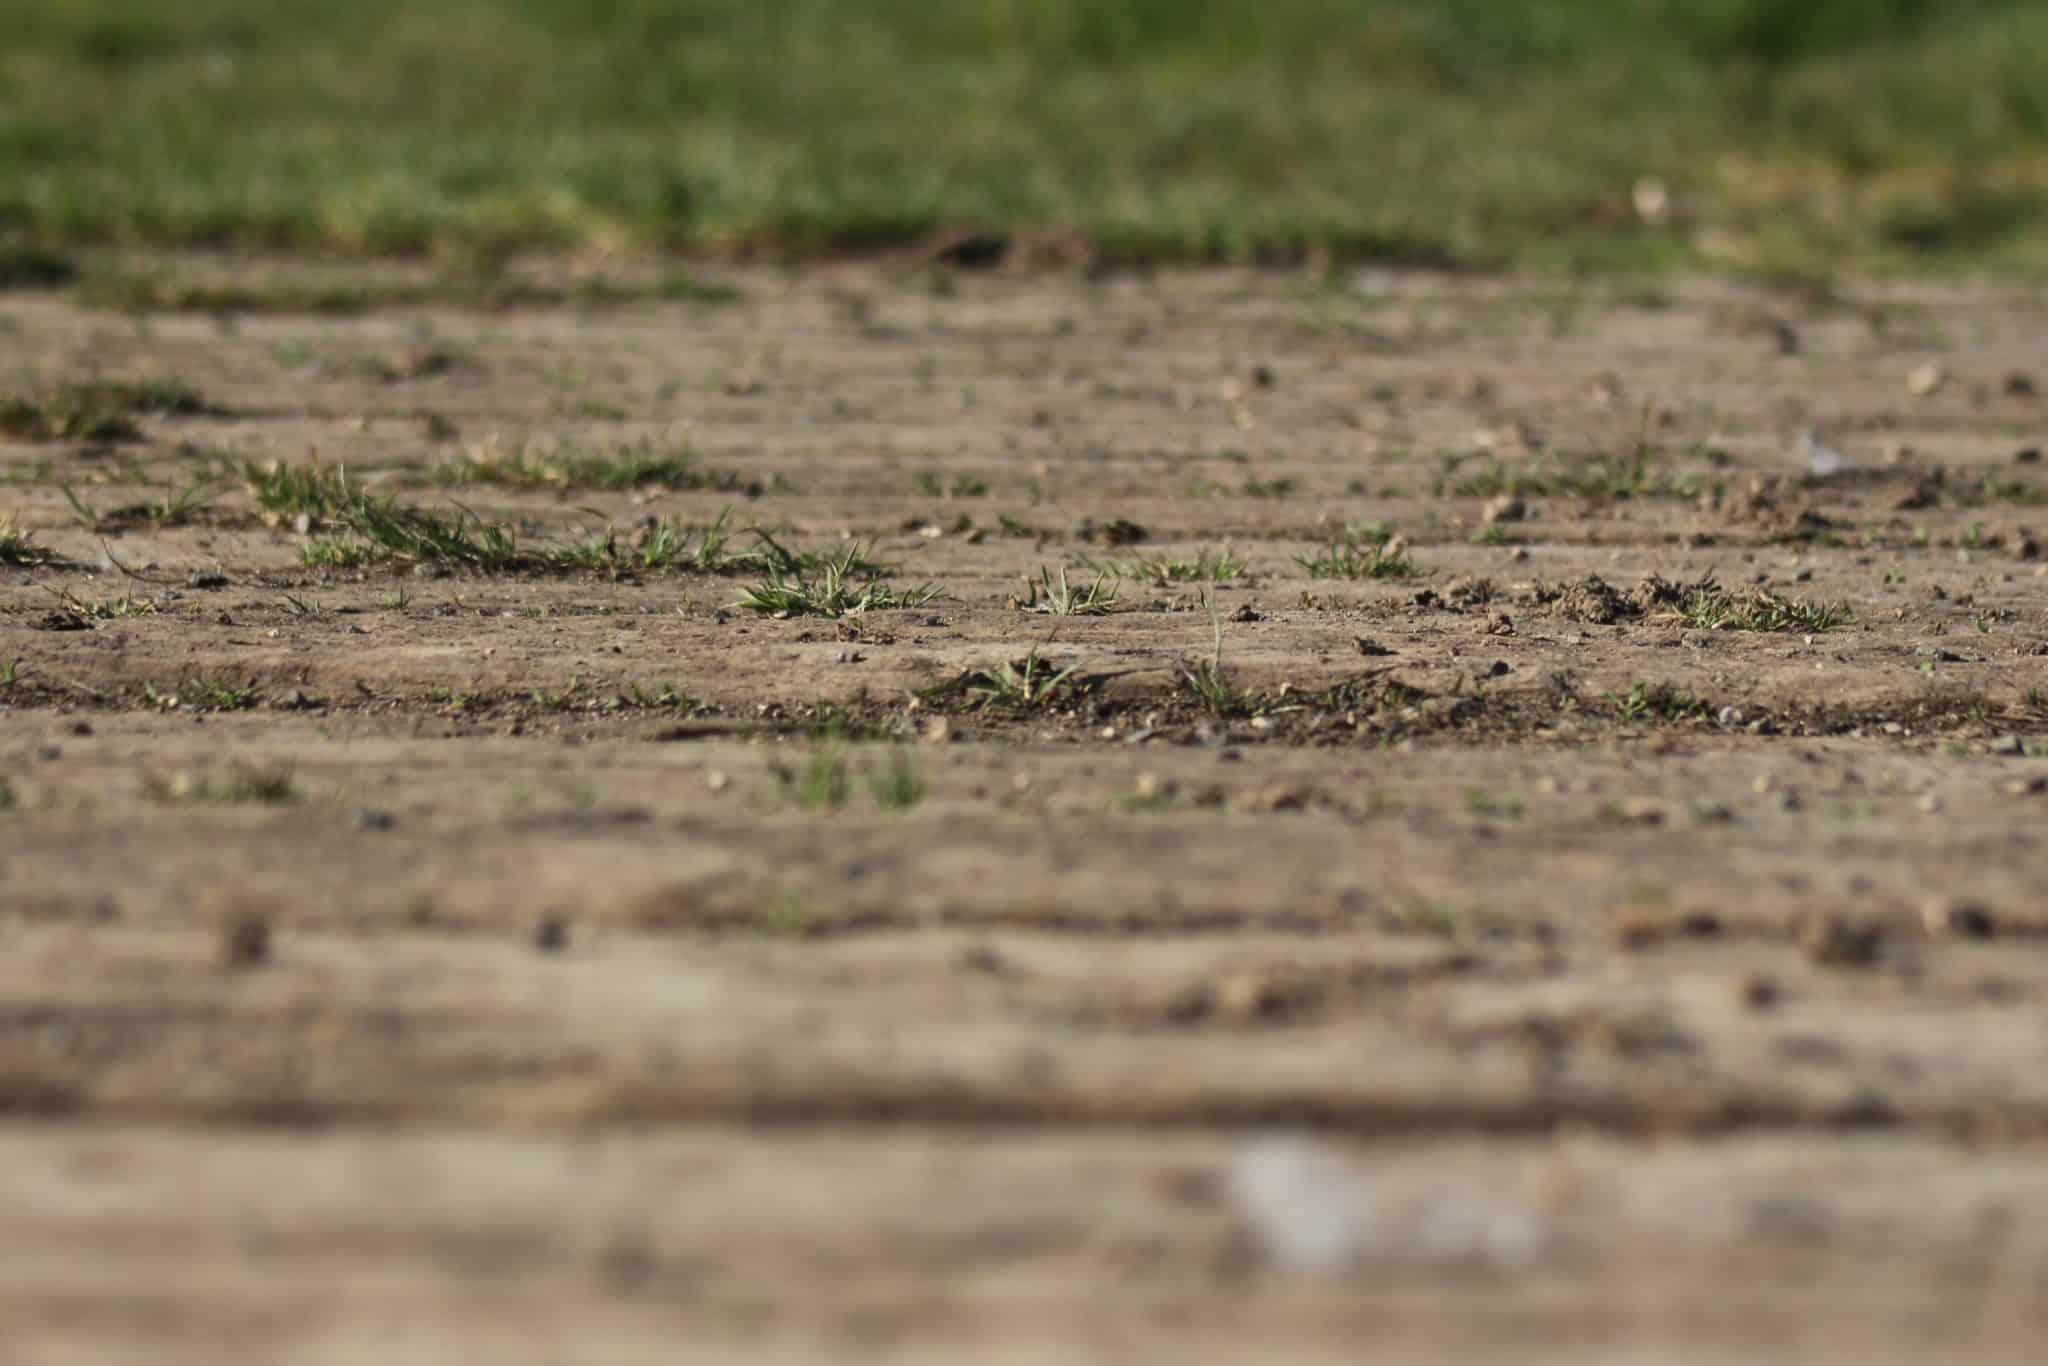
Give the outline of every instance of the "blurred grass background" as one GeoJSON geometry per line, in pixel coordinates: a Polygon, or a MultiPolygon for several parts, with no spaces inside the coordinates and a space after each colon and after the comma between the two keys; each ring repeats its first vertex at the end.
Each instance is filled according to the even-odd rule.
{"type": "Polygon", "coordinates": [[[1981,269],[2033,273],[2048,265],[2048,3],[1987,0],[709,0],[0,0],[0,234],[45,244],[262,245],[361,253],[488,253],[528,246],[823,252],[897,244],[944,228],[1079,230],[1112,260],[1286,260],[1312,254],[1419,264],[1630,269],[1701,265],[1759,271],[1981,269]],[[1647,176],[1665,189],[1663,210],[1630,191],[1647,176]]]}

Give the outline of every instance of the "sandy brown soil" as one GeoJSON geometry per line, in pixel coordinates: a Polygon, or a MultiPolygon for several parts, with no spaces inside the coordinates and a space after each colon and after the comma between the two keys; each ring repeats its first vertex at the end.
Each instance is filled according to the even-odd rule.
{"type": "MultiPolygon", "coordinates": [[[[131,318],[32,293],[0,297],[0,401],[87,380],[180,380],[208,411],[140,416],[141,440],[97,444],[18,427],[0,448],[0,508],[35,538],[0,579],[0,1355],[10,1361],[1339,1360],[1592,1362],[2034,1360],[2047,1323],[2048,613],[2037,538],[2048,531],[2048,295],[2018,287],[1895,285],[1831,293],[1209,274],[1089,280],[852,267],[733,273],[740,302],[131,318]],[[663,518],[694,536],[730,505],[735,550],[758,524],[794,550],[867,552],[944,596],[917,608],[776,620],[734,606],[759,575],[547,562],[610,527],[629,554],[663,518]],[[525,562],[499,572],[413,559],[309,570],[307,530],[259,508],[240,466],[313,460],[382,495],[515,527],[525,562]],[[620,449],[690,450],[708,488],[445,486],[438,466],[620,449]],[[1026,612],[1024,577],[1230,550],[1245,572],[1215,585],[1126,575],[1106,616],[1026,612]],[[1407,542],[1408,578],[1317,579],[1299,561],[1375,522],[1407,542]],[[971,685],[1029,656],[1074,673],[1044,706],[979,705],[971,685]],[[112,515],[206,474],[228,476],[181,519],[112,515]],[[1709,576],[1731,610],[1775,603],[1800,621],[1711,620],[1709,576]],[[1236,703],[1208,707],[1185,683],[1217,665],[1236,703]],[[1853,465],[1815,478],[1803,430],[1853,465]]],[[[310,266],[185,261],[181,271],[286,278],[310,266]]]]}

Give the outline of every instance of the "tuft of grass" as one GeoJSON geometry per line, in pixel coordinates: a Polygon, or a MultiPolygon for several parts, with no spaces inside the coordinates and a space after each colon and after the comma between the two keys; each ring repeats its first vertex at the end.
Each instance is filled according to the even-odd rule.
{"type": "Polygon", "coordinates": [[[143,415],[168,416],[218,415],[224,411],[208,403],[197,391],[175,379],[132,382],[88,382],[63,385],[37,398],[17,397],[0,403],[0,435],[27,442],[70,441],[106,445],[141,441],[145,438],[136,418],[143,415]]]}
{"type": "Polygon", "coordinates": [[[1617,693],[1610,699],[1617,716],[1625,722],[1652,720],[1673,723],[1702,719],[1708,715],[1708,704],[1696,696],[1666,684],[1652,685],[1638,681],[1625,693],[1617,693]]]}
{"type": "Polygon", "coordinates": [[[968,476],[957,476],[949,482],[942,482],[938,474],[931,471],[923,471],[914,476],[913,483],[917,492],[927,497],[977,498],[987,496],[989,486],[986,481],[968,476]]]}
{"type": "Polygon", "coordinates": [[[701,470],[688,450],[670,450],[643,446],[605,451],[566,450],[545,454],[528,453],[517,456],[475,455],[434,467],[433,478],[445,485],[484,484],[526,489],[597,489],[613,491],[655,486],[684,491],[710,490],[759,497],[764,485],[730,472],[701,470]]]}
{"type": "Polygon", "coordinates": [[[153,799],[164,803],[209,802],[240,804],[277,804],[291,800],[296,795],[292,775],[288,769],[235,764],[219,775],[204,775],[181,771],[166,778],[153,774],[143,779],[144,792],[153,799]]]}
{"type": "Polygon", "coordinates": [[[1689,590],[1679,604],[1678,612],[1687,625],[1701,630],[1796,631],[1820,634],[1852,619],[1846,603],[1788,597],[1762,587],[1732,593],[1707,584],[1689,590]]]}
{"type": "Polygon", "coordinates": [[[132,590],[117,597],[90,599],[82,598],[67,588],[60,591],[52,590],[57,598],[60,611],[82,622],[126,619],[157,614],[157,605],[152,599],[134,597],[132,590]]]}
{"type": "Polygon", "coordinates": [[[310,568],[347,569],[360,568],[377,557],[371,547],[351,537],[336,538],[320,537],[307,540],[301,547],[301,563],[310,568]]]}
{"type": "Polygon", "coordinates": [[[16,658],[0,666],[0,688],[10,688],[20,681],[22,674],[22,660],[16,658]]]}
{"type": "Polygon", "coordinates": [[[1201,706],[1215,716],[1226,717],[1249,715],[1262,709],[1265,699],[1233,684],[1224,666],[1221,615],[1211,596],[1205,601],[1212,625],[1213,649],[1208,659],[1183,663],[1180,672],[1181,687],[1201,706]]]}
{"type": "Polygon", "coordinates": [[[815,752],[798,786],[798,799],[805,808],[816,810],[835,810],[844,805],[850,792],[850,782],[846,762],[835,748],[828,747],[815,752]]]}
{"type": "Polygon", "coordinates": [[[1085,589],[1075,589],[1069,585],[1065,568],[1061,567],[1057,573],[1042,567],[1037,581],[1025,578],[1023,595],[1013,595],[1009,600],[1010,606],[1023,611],[1063,616],[1092,616],[1109,614],[1118,595],[1118,586],[1113,577],[1099,572],[1093,583],[1085,589]]]}
{"type": "Polygon", "coordinates": [[[79,273],[76,263],[68,254],[44,246],[20,243],[0,243],[0,290],[57,288],[74,282],[79,273]]]}
{"type": "Polygon", "coordinates": [[[50,559],[49,552],[37,544],[34,533],[19,526],[14,515],[0,515],[0,564],[25,567],[31,567],[45,563],[50,559]]]}
{"type": "Polygon", "coordinates": [[[1296,561],[1314,578],[1356,580],[1412,577],[1418,571],[1408,555],[1406,540],[1381,527],[1373,526],[1358,530],[1346,538],[1329,543],[1318,553],[1296,557],[1296,561]]]}
{"type": "Polygon", "coordinates": [[[698,701],[671,683],[663,685],[659,692],[650,693],[636,683],[629,686],[619,697],[621,705],[643,710],[666,710],[681,714],[693,711],[700,705],[698,701]]]}
{"type": "MultiPolygon", "coordinates": [[[[883,572],[865,558],[864,549],[857,541],[835,556],[812,559],[793,557],[782,551],[783,562],[769,565],[763,580],[745,589],[734,606],[776,617],[819,616],[835,618],[869,611],[921,607],[943,595],[935,584],[900,591],[885,584],[883,572]]],[[[766,544],[779,552],[781,548],[763,535],[766,544]]]]}
{"type": "Polygon", "coordinates": [[[161,499],[122,505],[103,511],[93,508],[67,483],[61,489],[80,524],[95,532],[114,531],[142,525],[164,528],[185,525],[216,498],[220,490],[220,480],[198,478],[182,487],[170,486],[161,499]]]}
{"type": "Polygon", "coordinates": [[[907,810],[917,805],[925,796],[925,786],[913,756],[906,746],[891,746],[889,765],[885,771],[868,775],[868,787],[877,805],[884,810],[907,810]]]}
{"type": "Polygon", "coordinates": [[[1000,707],[1012,710],[1040,710],[1061,694],[1078,670],[1077,666],[1056,668],[1042,658],[1035,647],[1023,660],[1003,662],[993,669],[977,671],[966,676],[959,686],[978,708],[1000,707]]]}
{"type": "Polygon", "coordinates": [[[1143,557],[1120,566],[1089,566],[1101,572],[1116,572],[1128,577],[1150,580],[1162,585],[1177,582],[1219,582],[1233,580],[1242,576],[1248,567],[1247,560],[1232,554],[1227,548],[1221,551],[1203,550],[1192,560],[1159,556],[1143,557]]]}

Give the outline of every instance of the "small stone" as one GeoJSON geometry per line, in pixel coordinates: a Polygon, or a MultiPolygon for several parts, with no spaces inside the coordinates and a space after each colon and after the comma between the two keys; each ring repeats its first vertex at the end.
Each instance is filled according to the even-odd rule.
{"type": "Polygon", "coordinates": [[[1511,618],[1504,613],[1495,613],[1489,620],[1486,633],[1493,636],[1513,636],[1515,632],[1514,624],[1511,618]]]}
{"type": "Polygon", "coordinates": [[[388,831],[394,828],[396,824],[395,817],[388,811],[371,808],[363,808],[355,813],[354,821],[357,828],[366,831],[388,831]]]}
{"type": "Polygon", "coordinates": [[[550,916],[543,919],[536,928],[533,941],[535,949],[547,953],[560,952],[568,946],[569,934],[567,922],[560,916],[550,916]]]}
{"type": "Polygon", "coordinates": [[[2002,385],[2003,393],[2010,397],[2026,398],[2036,396],[2038,391],[2036,383],[2030,375],[2022,371],[2012,371],[2007,374],[2002,385]]]}
{"type": "Polygon", "coordinates": [[[1732,706],[1723,706],[1717,714],[1717,720],[1721,726],[1732,728],[1739,727],[1745,722],[1745,714],[1740,708],[1732,706]]]}
{"type": "Polygon", "coordinates": [[[257,967],[269,961],[272,953],[271,930],[268,921],[260,916],[240,916],[229,922],[223,932],[221,943],[221,960],[224,967],[235,970],[257,967]]]}
{"type": "Polygon", "coordinates": [[[1394,651],[1369,638],[1359,637],[1354,640],[1360,655],[1370,657],[1381,657],[1393,655],[1394,651]]]}
{"type": "Polygon", "coordinates": [[[1906,381],[1908,392],[1917,397],[1928,397],[1939,391],[1946,384],[1948,377],[1946,370],[1939,364],[1930,362],[1915,368],[1909,374],[1906,381]]]}
{"type": "Polygon", "coordinates": [[[2048,791],[2048,776],[2036,775],[2029,777],[2010,780],[2004,784],[2003,791],[2008,795],[2016,797],[2036,796],[2048,791]]]}
{"type": "Polygon", "coordinates": [[[1782,999],[1782,992],[1777,982],[1768,976],[1754,975],[1745,979],[1740,990],[1743,1006],[1754,1011],[1764,1011],[1774,1008],[1782,999]]]}
{"type": "Polygon", "coordinates": [[[2026,447],[2014,452],[2013,461],[2017,464],[2039,464],[2043,455],[2039,447],[2026,447]]]}
{"type": "Polygon", "coordinates": [[[188,578],[188,586],[195,589],[217,589],[227,586],[229,581],[226,575],[215,571],[194,571],[188,578]]]}
{"type": "Polygon", "coordinates": [[[705,774],[705,783],[708,790],[715,793],[722,791],[730,784],[730,778],[724,771],[717,769],[708,769],[705,774]]]}

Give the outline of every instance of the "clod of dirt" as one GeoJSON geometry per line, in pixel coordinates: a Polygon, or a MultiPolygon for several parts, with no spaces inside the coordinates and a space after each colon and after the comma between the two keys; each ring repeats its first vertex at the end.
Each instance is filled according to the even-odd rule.
{"type": "Polygon", "coordinates": [[[539,952],[550,953],[560,952],[567,948],[569,940],[568,924],[564,918],[557,916],[550,916],[543,919],[536,928],[533,939],[534,946],[539,952]]]}
{"type": "Polygon", "coordinates": [[[209,590],[223,588],[230,582],[225,574],[211,571],[194,571],[188,578],[188,587],[209,590]]]}
{"type": "Polygon", "coordinates": [[[1768,976],[1754,975],[1745,979],[1741,987],[1741,1001],[1747,1009],[1760,1012],[1775,1008],[1782,1000],[1782,990],[1776,981],[1768,976]]]}
{"type": "Polygon", "coordinates": [[[1535,591],[1536,601],[1548,604],[1555,615],[1591,624],[1612,624],[1625,615],[1635,615],[1636,611],[1626,599],[1597,575],[1590,575],[1581,582],[1560,586],[1538,584],[1535,591]]]}
{"type": "Polygon", "coordinates": [[[356,811],[355,822],[358,829],[369,831],[387,831],[395,827],[395,818],[387,811],[369,808],[356,811]]]}
{"type": "Polygon", "coordinates": [[[220,952],[222,965],[231,970],[245,970],[266,964],[272,956],[272,934],[268,921],[260,916],[241,916],[229,922],[223,930],[220,952]]]}
{"type": "Polygon", "coordinates": [[[1523,500],[1507,495],[1500,495],[1489,501],[1482,510],[1482,523],[1490,525],[1506,522],[1518,522],[1527,518],[1527,505],[1523,500]]]}
{"type": "Polygon", "coordinates": [[[1996,937],[1996,920],[1991,910],[1979,902],[1946,898],[1930,901],[1923,909],[1923,923],[1931,936],[1986,940],[1996,937]]]}
{"type": "Polygon", "coordinates": [[[1914,368],[1907,377],[1907,388],[1909,393],[1917,397],[1931,396],[1944,387],[1948,379],[1947,371],[1937,363],[1930,363],[1914,368]]]}
{"type": "Polygon", "coordinates": [[[1380,657],[1391,656],[1396,652],[1374,640],[1363,637],[1356,637],[1355,643],[1360,654],[1369,657],[1380,657]]]}
{"type": "Polygon", "coordinates": [[[1885,936],[1881,926],[1870,922],[1859,922],[1847,916],[1836,914],[1823,917],[1809,924],[1803,937],[1808,954],[1816,964],[1832,967],[1870,967],[1877,963],[1882,953],[1885,936]]]}
{"type": "Polygon", "coordinates": [[[2014,371],[2007,374],[2002,385],[2003,392],[2009,397],[2029,398],[2035,396],[2038,391],[2036,383],[2029,374],[2019,371],[2014,371]]]}

